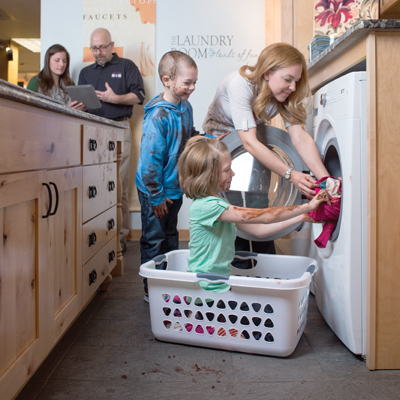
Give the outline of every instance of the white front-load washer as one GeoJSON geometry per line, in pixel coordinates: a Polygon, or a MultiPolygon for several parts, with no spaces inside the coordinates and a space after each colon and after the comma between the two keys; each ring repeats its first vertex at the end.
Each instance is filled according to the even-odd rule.
{"type": "Polygon", "coordinates": [[[365,355],[366,351],[366,234],[366,180],[366,72],[352,72],[333,81],[322,88],[315,94],[314,123],[314,139],[323,161],[330,175],[342,178],[342,194],[340,218],[325,248],[318,248],[313,241],[322,233],[323,224],[313,224],[311,228],[311,238],[309,255],[318,261],[319,270],[314,279],[314,291],[318,307],[327,323],[344,344],[355,354],[365,355]]]}

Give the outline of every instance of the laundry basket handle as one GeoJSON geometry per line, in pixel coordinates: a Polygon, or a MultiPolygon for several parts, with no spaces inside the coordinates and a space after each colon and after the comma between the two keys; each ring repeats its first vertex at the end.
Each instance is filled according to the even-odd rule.
{"type": "Polygon", "coordinates": [[[316,268],[315,265],[311,264],[307,269],[306,272],[309,272],[311,276],[312,275],[313,275],[315,271],[316,268]]]}
{"type": "Polygon", "coordinates": [[[247,259],[252,258],[256,258],[258,255],[258,253],[246,251],[236,251],[235,254],[235,258],[247,259]]]}
{"type": "Polygon", "coordinates": [[[166,261],[167,261],[167,258],[165,254],[163,254],[155,256],[152,260],[155,264],[156,266],[161,264],[166,261]]]}
{"type": "Polygon", "coordinates": [[[197,273],[196,275],[199,280],[219,281],[222,280],[226,281],[230,280],[228,275],[211,273],[197,273]]]}

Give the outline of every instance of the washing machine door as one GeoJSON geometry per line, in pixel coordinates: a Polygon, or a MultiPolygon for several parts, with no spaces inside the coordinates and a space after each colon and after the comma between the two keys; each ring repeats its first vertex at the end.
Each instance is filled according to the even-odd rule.
{"type": "MultiPolygon", "coordinates": [[[[230,152],[232,160],[232,169],[235,173],[229,191],[220,194],[231,204],[237,206],[251,208],[266,208],[270,207],[298,205],[305,201],[295,186],[264,166],[249,153],[245,149],[237,132],[233,131],[223,139],[230,152]]],[[[287,132],[274,127],[259,125],[257,129],[257,139],[266,146],[290,168],[300,171],[309,171],[295,149],[287,132]]],[[[238,230],[237,235],[242,238],[257,241],[274,240],[286,235],[302,224],[297,224],[278,233],[264,238],[258,238],[238,230]]]]}

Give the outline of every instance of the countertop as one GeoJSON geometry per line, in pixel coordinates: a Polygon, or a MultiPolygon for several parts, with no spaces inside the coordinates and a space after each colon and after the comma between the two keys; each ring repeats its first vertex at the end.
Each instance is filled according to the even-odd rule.
{"type": "Polygon", "coordinates": [[[15,85],[1,79],[0,80],[0,98],[3,98],[30,105],[34,107],[42,108],[59,113],[70,116],[104,124],[111,126],[125,129],[125,125],[115,121],[71,108],[66,106],[61,102],[44,95],[39,94],[15,85]]]}
{"type": "Polygon", "coordinates": [[[322,52],[309,63],[307,69],[309,74],[316,70],[328,62],[338,54],[343,51],[369,32],[372,31],[400,31],[400,20],[390,20],[380,19],[378,20],[363,20],[356,23],[344,33],[322,52]]]}

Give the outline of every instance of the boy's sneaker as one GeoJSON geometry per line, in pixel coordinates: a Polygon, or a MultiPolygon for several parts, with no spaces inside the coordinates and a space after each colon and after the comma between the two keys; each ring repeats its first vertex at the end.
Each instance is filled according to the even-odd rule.
{"type": "Polygon", "coordinates": [[[149,298],[148,293],[145,293],[144,296],[144,301],[148,303],[149,303],[149,298]]]}

